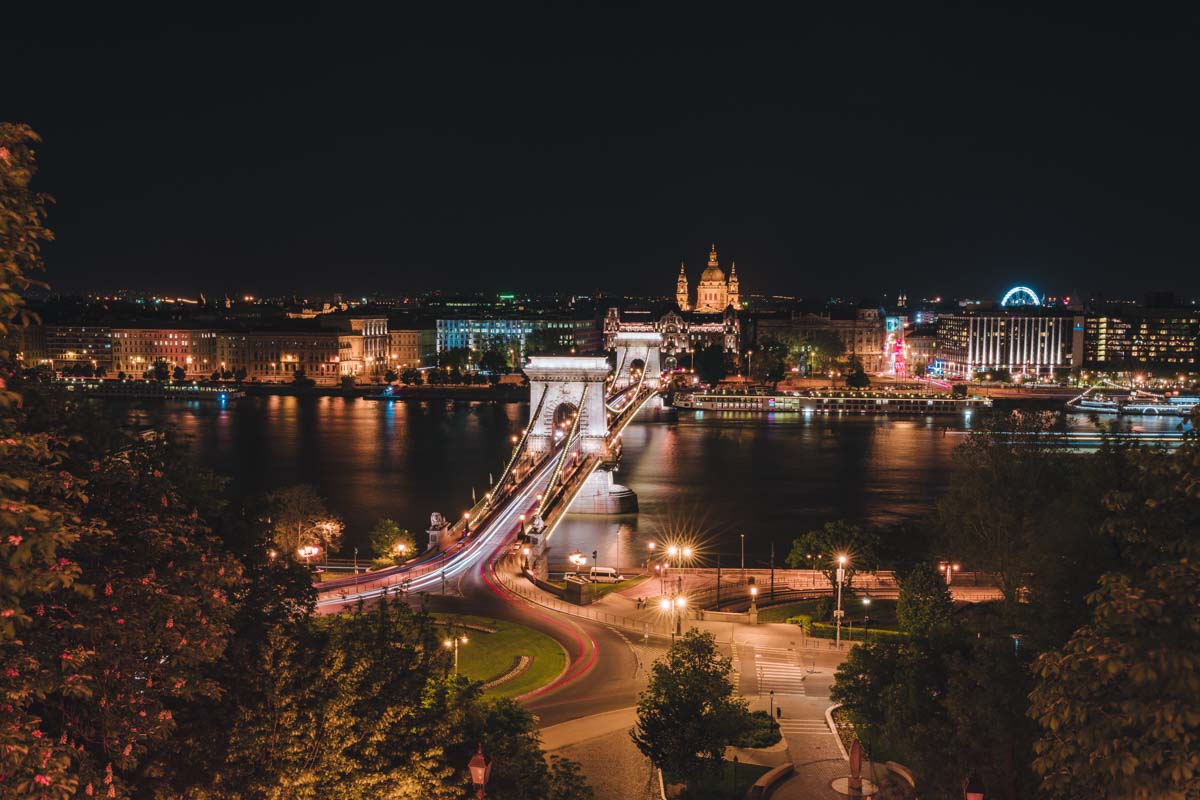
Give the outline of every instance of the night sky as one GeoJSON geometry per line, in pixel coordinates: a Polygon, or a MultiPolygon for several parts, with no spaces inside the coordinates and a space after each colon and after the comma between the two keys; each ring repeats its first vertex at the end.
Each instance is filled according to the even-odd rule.
{"type": "Polygon", "coordinates": [[[1200,63],[1195,13],[1128,3],[1021,12],[960,7],[915,13],[910,3],[796,3],[757,13],[748,4],[682,5],[662,11],[436,4],[440,12],[293,5],[269,12],[208,4],[152,5],[96,3],[85,13],[43,2],[35,12],[6,7],[0,33],[4,70],[0,117],[31,123],[42,135],[40,188],[56,196],[48,278],[59,288],[284,292],[331,291],[402,293],[430,288],[672,292],[680,258],[696,282],[710,241],[738,264],[743,292],[868,295],[894,292],[993,295],[1019,281],[1049,293],[1141,294],[1154,288],[1200,297],[1200,63]]]}

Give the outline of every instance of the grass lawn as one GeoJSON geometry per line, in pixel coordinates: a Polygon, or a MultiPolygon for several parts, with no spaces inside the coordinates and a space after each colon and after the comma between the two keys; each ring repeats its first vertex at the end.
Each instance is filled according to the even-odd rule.
{"type": "Polygon", "coordinates": [[[470,615],[435,614],[436,618],[451,624],[458,622],[495,629],[495,634],[470,629],[463,631],[469,640],[459,648],[459,672],[470,679],[486,683],[510,671],[519,655],[532,657],[532,663],[522,674],[485,692],[488,697],[512,697],[522,695],[549,682],[559,675],[565,664],[565,656],[560,646],[550,636],[511,622],[470,615]]]}
{"type": "MultiPolygon", "coordinates": [[[[639,576],[613,583],[595,583],[591,584],[592,596],[594,600],[602,597],[610,593],[632,587],[649,580],[650,576],[639,576]]],[[[561,581],[549,581],[547,582],[561,589],[565,587],[565,582],[561,581]]]]}
{"type": "MultiPolygon", "coordinates": [[[[736,770],[736,784],[734,780],[734,763],[725,760],[720,778],[706,776],[697,778],[692,781],[693,785],[681,796],[681,800],[742,800],[755,781],[772,768],[748,764],[738,764],[736,770]]],[[[664,775],[668,783],[677,782],[664,775]]]]}
{"type": "MultiPolygon", "coordinates": [[[[808,600],[760,609],[759,614],[759,623],[786,622],[788,618],[798,615],[814,615],[821,600],[808,600]]],[[[898,624],[896,618],[896,601],[887,599],[873,599],[869,609],[872,633],[879,631],[898,631],[898,624]]],[[[861,598],[850,598],[845,601],[846,621],[853,621],[853,628],[848,624],[843,625],[843,639],[850,640],[852,629],[853,641],[861,641],[863,634],[862,624],[865,608],[861,602],[861,598]]],[[[834,638],[834,624],[830,621],[820,623],[814,626],[813,636],[820,638],[834,638]]]]}

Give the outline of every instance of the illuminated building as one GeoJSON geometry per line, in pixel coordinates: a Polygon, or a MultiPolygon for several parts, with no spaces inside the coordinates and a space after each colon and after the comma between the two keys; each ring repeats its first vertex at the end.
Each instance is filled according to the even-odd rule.
{"type": "Polygon", "coordinates": [[[707,265],[700,278],[697,288],[695,304],[690,302],[685,266],[682,261],[676,284],[676,302],[681,311],[691,311],[702,314],[722,314],[729,305],[736,309],[741,309],[739,280],[737,276],[735,263],[731,263],[731,269],[728,280],[720,267],[714,243],[711,247],[707,265]]]}
{"type": "Polygon", "coordinates": [[[108,326],[77,324],[50,324],[42,326],[41,352],[32,360],[27,359],[27,363],[45,363],[57,372],[74,366],[86,365],[103,370],[111,369],[113,365],[111,330],[108,326]]]}
{"type": "Polygon", "coordinates": [[[341,332],[339,343],[339,358],[342,376],[381,377],[388,368],[388,354],[391,346],[386,317],[370,317],[338,314],[322,315],[319,319],[321,327],[341,332]]]}
{"type": "Polygon", "coordinates": [[[344,373],[341,359],[343,333],[305,326],[294,330],[221,331],[217,337],[217,370],[236,374],[244,370],[246,380],[261,382],[293,382],[296,372],[302,370],[305,376],[319,385],[337,385],[344,373]]]}
{"type": "Polygon", "coordinates": [[[829,332],[838,336],[843,346],[842,360],[858,359],[866,372],[884,372],[892,363],[891,353],[887,351],[887,326],[885,318],[878,308],[869,308],[849,309],[834,308],[822,313],[798,312],[785,317],[759,319],[756,326],[756,341],[769,337],[781,340],[794,339],[804,340],[812,338],[819,332],[829,332]]]}
{"type": "Polygon", "coordinates": [[[436,352],[459,348],[482,352],[493,350],[503,353],[511,350],[515,356],[513,363],[519,364],[525,359],[526,337],[535,332],[547,332],[557,350],[568,351],[573,347],[579,354],[595,352],[600,348],[600,336],[592,318],[579,319],[538,316],[496,316],[498,317],[441,318],[436,321],[436,352]]]}
{"type": "Polygon", "coordinates": [[[1085,319],[1084,366],[1089,368],[1127,371],[1140,369],[1187,373],[1196,371],[1200,356],[1200,310],[1195,307],[1178,308],[1127,308],[1089,315],[1085,319]]]}
{"type": "Polygon", "coordinates": [[[208,329],[194,329],[178,325],[170,327],[115,327],[111,329],[112,369],[131,378],[141,378],[158,363],[165,363],[172,374],[177,366],[183,369],[188,380],[208,378],[217,365],[216,350],[216,332],[208,329]]]}
{"type": "Polygon", "coordinates": [[[948,377],[968,379],[991,370],[1006,369],[1013,375],[1052,376],[1068,371],[1077,365],[1083,339],[1083,320],[1067,312],[1021,308],[961,312],[941,316],[938,321],[935,371],[948,377]]]}
{"type": "Polygon", "coordinates": [[[436,346],[436,328],[389,328],[389,346],[388,363],[391,368],[396,369],[414,368],[435,363],[437,351],[436,346]]]}

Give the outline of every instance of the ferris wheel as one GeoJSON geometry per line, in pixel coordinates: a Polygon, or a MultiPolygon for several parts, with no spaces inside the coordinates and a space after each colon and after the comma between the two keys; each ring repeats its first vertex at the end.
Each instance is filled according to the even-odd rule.
{"type": "Polygon", "coordinates": [[[1005,307],[1010,306],[1038,306],[1042,305],[1040,298],[1032,289],[1026,286],[1015,286],[1008,290],[1001,301],[1001,306],[1005,307]]]}

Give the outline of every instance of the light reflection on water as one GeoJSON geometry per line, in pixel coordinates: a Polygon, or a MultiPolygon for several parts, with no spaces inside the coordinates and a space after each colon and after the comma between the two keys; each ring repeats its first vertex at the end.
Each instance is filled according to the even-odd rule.
{"type": "MultiPolygon", "coordinates": [[[[648,539],[662,536],[664,528],[690,531],[712,555],[719,547],[726,565],[736,565],[739,533],[745,533],[747,566],[766,559],[773,539],[779,564],[796,534],[839,517],[870,525],[884,525],[925,514],[945,487],[962,419],[945,417],[891,419],[860,416],[836,417],[738,412],[682,413],[676,421],[634,422],[623,432],[624,456],[615,480],[638,493],[640,513],[619,518],[569,514],[550,541],[557,552],[598,550],[601,565],[616,564],[619,543],[622,567],[644,561],[648,539]]],[[[184,435],[201,463],[231,477],[234,496],[252,499],[282,485],[312,482],[347,523],[347,547],[365,547],[367,531],[377,518],[390,516],[413,531],[423,531],[433,510],[457,517],[470,503],[472,486],[484,492],[489,474],[498,475],[510,451],[510,437],[524,426],[529,404],[401,401],[377,402],[329,397],[305,398],[271,396],[220,404],[163,404],[164,419],[184,435]]],[[[1146,419],[1135,422],[1149,430],[1170,430],[1176,421],[1146,419]]],[[[1087,428],[1087,420],[1079,417],[1073,424],[1087,428]]]]}

